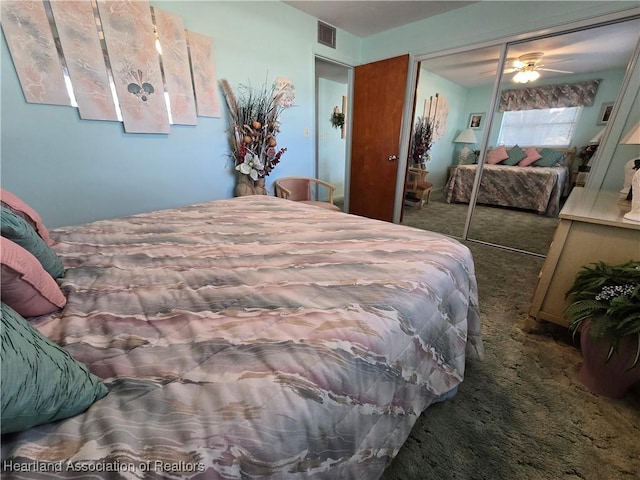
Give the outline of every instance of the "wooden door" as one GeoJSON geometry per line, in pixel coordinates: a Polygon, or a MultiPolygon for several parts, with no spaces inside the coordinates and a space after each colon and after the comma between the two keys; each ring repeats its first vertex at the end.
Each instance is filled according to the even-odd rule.
{"type": "Polygon", "coordinates": [[[354,89],[349,207],[350,213],[387,221],[393,221],[394,203],[398,170],[398,161],[389,159],[399,156],[400,137],[409,63],[409,55],[401,56],[356,67],[354,71],[354,89]]]}

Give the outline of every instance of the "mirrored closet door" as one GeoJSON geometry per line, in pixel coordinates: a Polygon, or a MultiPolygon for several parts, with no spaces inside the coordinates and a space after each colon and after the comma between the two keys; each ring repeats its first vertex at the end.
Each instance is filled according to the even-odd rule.
{"type": "Polygon", "coordinates": [[[558,221],[558,214],[572,188],[583,185],[593,161],[608,162],[607,158],[598,159],[596,152],[624,82],[627,68],[639,40],[640,20],[636,18],[566,33],[421,59],[416,89],[414,119],[408,157],[410,167],[424,168],[431,192],[422,208],[417,208],[411,197],[405,199],[403,223],[461,238],[487,243],[542,256],[547,252],[558,221]]]}
{"type": "Polygon", "coordinates": [[[548,251],[558,220],[558,214],[573,186],[583,185],[590,160],[597,148],[624,79],[627,66],[638,40],[639,20],[634,20],[509,45],[499,88],[499,95],[490,128],[484,167],[467,238],[543,255],[548,251]]]}
{"type": "Polygon", "coordinates": [[[493,86],[497,74],[501,48],[494,46],[424,60],[420,62],[416,91],[415,108],[408,159],[411,174],[408,179],[408,193],[405,199],[404,222],[422,228],[457,237],[463,236],[468,214],[468,209],[483,133],[486,128],[486,114],[489,109],[493,86]],[[413,174],[417,176],[418,181],[426,182],[431,190],[426,196],[425,205],[416,211],[416,201],[420,195],[412,195],[413,174]],[[477,76],[477,67],[482,64],[482,75],[477,76]],[[455,185],[454,189],[447,188],[455,185]]]}

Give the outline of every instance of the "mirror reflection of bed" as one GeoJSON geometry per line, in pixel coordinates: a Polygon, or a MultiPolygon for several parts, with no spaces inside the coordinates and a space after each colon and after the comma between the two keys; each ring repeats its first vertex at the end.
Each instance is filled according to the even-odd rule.
{"type": "Polygon", "coordinates": [[[614,103],[624,79],[631,53],[610,63],[599,63],[599,67],[588,69],[589,59],[599,56],[597,51],[578,52],[577,46],[586,44],[587,39],[615,37],[621,50],[632,52],[638,37],[624,32],[634,31],[638,25],[638,20],[624,22],[508,45],[503,73],[497,85],[501,45],[424,58],[420,63],[416,89],[415,118],[424,115],[426,101],[436,93],[446,98],[449,108],[446,132],[431,147],[427,168],[433,188],[429,203],[420,210],[406,206],[403,211],[403,223],[461,238],[497,245],[542,256],[547,253],[558,221],[558,213],[577,180],[584,181],[583,164],[585,148],[595,149],[605,126],[599,116],[601,105],[614,103]],[[560,140],[552,130],[545,132],[545,125],[524,125],[525,135],[514,135],[513,118],[521,114],[508,114],[512,109],[500,107],[500,98],[502,91],[577,84],[596,80],[596,95],[572,112],[560,114],[570,117],[565,138],[560,140]],[[526,166],[512,158],[489,164],[489,152],[495,152],[503,145],[507,153],[534,147],[539,154],[544,149],[558,152],[558,161],[547,164],[537,161],[526,166]],[[514,61],[523,56],[533,62],[523,70],[536,70],[540,77],[525,84],[514,83],[514,61]],[[455,143],[462,132],[471,127],[478,143],[455,143]],[[477,202],[469,205],[475,174],[481,174],[478,180],[477,202]],[[459,152],[465,146],[472,152],[459,167],[459,152]],[[477,65],[483,65],[484,75],[470,74],[477,65]],[[542,51],[542,56],[529,54],[542,51]],[[477,115],[482,117],[477,125],[477,115]],[[494,90],[497,98],[492,101],[494,90]]]}

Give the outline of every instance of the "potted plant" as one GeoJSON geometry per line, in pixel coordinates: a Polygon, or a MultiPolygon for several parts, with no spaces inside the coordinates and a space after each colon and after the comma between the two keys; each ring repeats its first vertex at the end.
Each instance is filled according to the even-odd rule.
{"type": "Polygon", "coordinates": [[[632,385],[640,380],[640,261],[630,261],[625,263],[613,265],[601,262],[582,267],[576,275],[574,283],[565,296],[572,301],[565,311],[565,316],[569,321],[569,329],[575,335],[579,330],[583,363],[577,378],[593,392],[614,398],[622,397],[632,385]]]}

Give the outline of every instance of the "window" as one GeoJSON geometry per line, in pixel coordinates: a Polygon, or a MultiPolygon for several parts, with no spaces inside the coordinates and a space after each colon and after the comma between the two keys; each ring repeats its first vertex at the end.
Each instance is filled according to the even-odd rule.
{"type": "Polygon", "coordinates": [[[498,140],[498,144],[529,146],[570,146],[575,126],[582,107],[566,107],[561,108],[509,111],[504,112],[498,140]]]}

